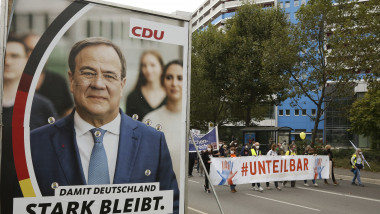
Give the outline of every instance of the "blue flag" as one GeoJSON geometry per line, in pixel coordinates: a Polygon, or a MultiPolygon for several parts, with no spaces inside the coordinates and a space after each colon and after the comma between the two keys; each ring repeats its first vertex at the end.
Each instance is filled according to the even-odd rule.
{"type": "MultiPolygon", "coordinates": [[[[214,150],[217,150],[218,148],[218,134],[217,127],[215,127],[205,135],[202,137],[192,132],[191,132],[195,143],[197,146],[199,151],[203,151],[207,150],[207,145],[210,144],[211,144],[214,150]]],[[[196,150],[190,139],[189,140],[189,152],[196,152],[196,150]]]]}

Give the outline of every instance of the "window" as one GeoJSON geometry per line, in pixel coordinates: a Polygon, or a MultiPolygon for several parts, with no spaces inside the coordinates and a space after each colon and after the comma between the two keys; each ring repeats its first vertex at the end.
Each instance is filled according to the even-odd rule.
{"type": "Polygon", "coordinates": [[[283,116],[283,110],[279,110],[279,116],[283,116]]]}
{"type": "Polygon", "coordinates": [[[285,8],[290,8],[290,1],[286,1],[285,4],[285,8]]]}
{"type": "Polygon", "coordinates": [[[286,116],[290,116],[290,110],[288,108],[286,111],[286,116]]]}
{"type": "Polygon", "coordinates": [[[284,14],[286,15],[286,18],[289,22],[290,18],[290,14],[288,13],[284,14]]]}
{"type": "Polygon", "coordinates": [[[294,115],[297,116],[299,116],[299,109],[295,109],[294,115]]]}
{"type": "Polygon", "coordinates": [[[312,116],[316,116],[316,109],[312,109],[311,114],[312,116]]]}
{"type": "Polygon", "coordinates": [[[302,116],[306,116],[307,115],[306,110],[307,109],[302,109],[302,116]]]}
{"type": "Polygon", "coordinates": [[[301,0],[301,4],[304,5],[306,4],[306,0],[301,0]]]}
{"type": "Polygon", "coordinates": [[[299,6],[299,0],[294,0],[294,6],[297,7],[299,6]]]}
{"type": "Polygon", "coordinates": [[[283,7],[284,9],[283,3],[281,2],[279,2],[281,10],[283,7]]]}

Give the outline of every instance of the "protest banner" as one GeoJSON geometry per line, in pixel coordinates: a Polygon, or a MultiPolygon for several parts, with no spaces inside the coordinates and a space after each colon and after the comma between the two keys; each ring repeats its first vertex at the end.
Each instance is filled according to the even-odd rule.
{"type": "MultiPolygon", "coordinates": [[[[207,150],[207,145],[211,144],[214,150],[218,150],[219,149],[218,134],[218,127],[216,126],[205,135],[202,137],[201,137],[197,134],[193,132],[189,132],[192,134],[194,141],[197,146],[199,151],[203,151],[207,150]]],[[[194,146],[191,141],[191,137],[189,140],[189,152],[196,152],[194,146]]]]}
{"type": "Polygon", "coordinates": [[[329,179],[329,160],[328,156],[309,156],[301,155],[299,156],[260,156],[256,157],[252,156],[231,158],[212,158],[211,162],[210,175],[211,181],[213,185],[221,185],[233,183],[234,184],[239,184],[254,183],[276,181],[302,180],[323,179],[329,179]]]}

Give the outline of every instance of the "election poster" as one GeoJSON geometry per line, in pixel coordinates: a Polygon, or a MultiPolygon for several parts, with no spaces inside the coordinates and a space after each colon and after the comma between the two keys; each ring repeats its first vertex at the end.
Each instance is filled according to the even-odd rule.
{"type": "Polygon", "coordinates": [[[189,52],[189,23],[190,17],[156,12],[97,0],[82,1],[64,0],[17,0],[15,4],[9,35],[7,39],[4,74],[2,158],[1,169],[1,213],[184,213],[185,189],[185,169],[187,121],[189,52]]]}
{"type": "Polygon", "coordinates": [[[214,185],[239,184],[255,183],[275,181],[305,180],[320,179],[329,179],[329,159],[327,155],[317,156],[311,156],[301,155],[299,156],[250,156],[230,158],[212,158],[211,162],[210,175],[211,183],[214,185]]]}

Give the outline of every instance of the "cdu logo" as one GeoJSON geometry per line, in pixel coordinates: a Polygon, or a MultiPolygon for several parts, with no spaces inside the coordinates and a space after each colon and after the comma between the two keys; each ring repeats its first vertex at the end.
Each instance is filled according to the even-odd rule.
{"type": "Polygon", "coordinates": [[[145,28],[138,26],[136,26],[132,28],[132,34],[137,37],[152,38],[152,37],[157,40],[162,40],[164,37],[165,32],[163,31],[154,30],[149,28],[145,28]]]}

